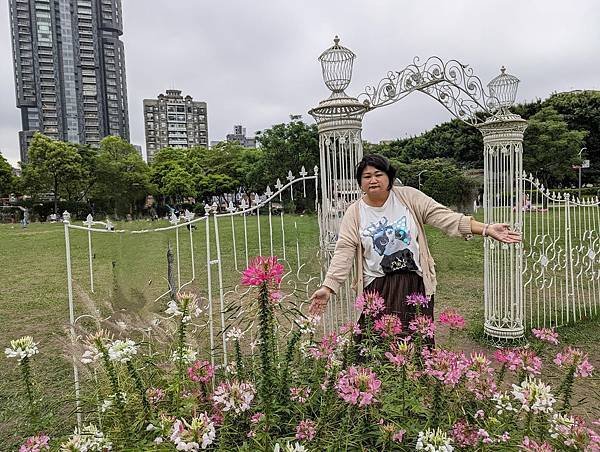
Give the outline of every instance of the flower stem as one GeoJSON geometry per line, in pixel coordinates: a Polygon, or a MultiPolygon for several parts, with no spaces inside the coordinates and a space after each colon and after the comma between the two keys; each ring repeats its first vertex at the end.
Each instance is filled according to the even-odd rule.
{"type": "Polygon", "coordinates": [[[561,412],[567,412],[571,408],[570,399],[571,399],[574,382],[575,379],[576,365],[569,366],[569,368],[558,390],[559,394],[562,394],[562,403],[561,412]]]}
{"type": "Polygon", "coordinates": [[[36,411],[32,388],[30,367],[29,364],[29,357],[26,357],[21,360],[20,364],[22,375],[23,381],[25,386],[26,394],[28,399],[30,412],[33,417],[36,411]]]}
{"type": "Polygon", "coordinates": [[[272,374],[272,345],[273,339],[272,308],[270,304],[270,293],[267,283],[263,283],[260,288],[259,299],[259,333],[260,345],[259,343],[261,362],[261,379],[259,387],[259,391],[265,417],[265,429],[268,430],[271,416],[273,375],[272,374]]]}
{"type": "Polygon", "coordinates": [[[436,382],[434,389],[432,405],[431,421],[432,421],[433,428],[437,428],[439,423],[439,415],[441,411],[442,407],[442,399],[441,395],[442,391],[442,387],[440,382],[436,382]]]}
{"type": "Polygon", "coordinates": [[[133,365],[132,361],[127,361],[127,368],[134,383],[140,395],[144,412],[147,415],[149,412],[149,404],[146,395],[146,391],[138,371],[133,365]]]}

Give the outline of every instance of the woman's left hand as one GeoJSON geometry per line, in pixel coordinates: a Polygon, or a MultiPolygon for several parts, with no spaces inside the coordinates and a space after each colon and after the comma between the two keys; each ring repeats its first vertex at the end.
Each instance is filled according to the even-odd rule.
{"type": "Polygon", "coordinates": [[[521,242],[522,238],[521,233],[516,231],[511,230],[508,224],[498,223],[494,224],[490,224],[487,228],[486,235],[500,242],[509,244],[521,242]]]}

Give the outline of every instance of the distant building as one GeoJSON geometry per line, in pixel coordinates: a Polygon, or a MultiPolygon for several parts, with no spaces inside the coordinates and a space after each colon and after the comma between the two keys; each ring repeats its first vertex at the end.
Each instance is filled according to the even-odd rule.
{"type": "Polygon", "coordinates": [[[208,146],[208,131],[207,108],[206,102],[193,101],[192,97],[188,95],[183,97],[180,90],[166,90],[166,94],[159,94],[157,99],[143,99],[147,161],[151,162],[155,153],[165,147],[192,147],[197,145],[208,146]]]}
{"type": "Polygon", "coordinates": [[[234,125],[233,134],[226,134],[226,142],[237,142],[244,147],[248,147],[252,148],[256,147],[256,138],[250,138],[246,137],[246,128],[239,125],[234,125]]]}
{"type": "Polygon", "coordinates": [[[27,149],[34,133],[38,131],[54,139],[97,146],[102,138],[109,135],[118,135],[129,141],[129,126],[124,53],[124,46],[119,37],[123,34],[121,0],[9,0],[9,5],[17,106],[21,110],[22,130],[19,134],[21,161],[27,162],[27,149]]]}

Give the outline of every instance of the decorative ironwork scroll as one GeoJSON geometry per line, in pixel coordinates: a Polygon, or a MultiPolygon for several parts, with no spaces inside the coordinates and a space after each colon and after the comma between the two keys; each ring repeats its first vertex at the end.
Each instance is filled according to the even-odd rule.
{"type": "Polygon", "coordinates": [[[412,63],[400,71],[391,71],[381,80],[377,86],[367,86],[364,92],[359,95],[358,99],[369,110],[392,104],[402,99],[413,92],[418,91],[425,93],[437,101],[455,117],[471,125],[475,125],[483,123],[486,116],[496,116],[501,104],[499,100],[487,92],[479,77],[473,74],[473,70],[467,65],[455,60],[444,61],[435,55],[422,62],[416,56],[412,63]]]}

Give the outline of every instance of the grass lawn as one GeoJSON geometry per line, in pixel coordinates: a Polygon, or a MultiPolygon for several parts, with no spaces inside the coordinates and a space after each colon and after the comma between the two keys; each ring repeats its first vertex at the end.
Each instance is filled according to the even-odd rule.
{"type": "MultiPolygon", "coordinates": [[[[72,371],[68,349],[69,341],[67,333],[68,312],[66,282],[64,234],[62,224],[32,224],[24,231],[17,225],[2,225],[0,231],[0,345],[6,346],[10,340],[25,335],[31,335],[39,342],[40,354],[31,361],[44,416],[41,426],[28,426],[20,376],[15,361],[0,355],[0,450],[11,450],[27,435],[40,428],[52,436],[69,433],[74,425],[72,371]]],[[[155,299],[167,290],[166,275],[166,243],[176,244],[173,231],[148,234],[94,234],[94,294],[90,290],[87,255],[87,232],[71,231],[76,315],[84,314],[111,315],[113,319],[133,322],[133,316],[143,318],[164,309],[164,303],[155,303],[155,299]]],[[[481,340],[483,311],[483,251],[480,237],[470,241],[447,238],[435,230],[428,230],[430,245],[437,264],[438,280],[436,312],[452,305],[466,317],[470,327],[458,339],[458,346],[468,351],[487,348],[481,340]]],[[[307,281],[310,276],[319,274],[317,221],[313,216],[295,216],[285,215],[285,252],[289,267],[295,268],[298,253],[303,268],[293,280],[307,281]]],[[[241,218],[236,219],[233,232],[230,218],[219,220],[223,286],[225,303],[239,280],[239,273],[245,266],[245,254],[240,251],[245,240],[241,218]],[[234,264],[234,239],[236,243],[237,270],[234,264]]],[[[561,328],[562,342],[575,345],[589,352],[592,364],[600,371],[600,354],[595,344],[600,328],[600,321],[596,319],[570,327],[561,328]]],[[[206,223],[198,222],[194,235],[196,289],[205,297],[208,291],[207,280],[206,223]]],[[[598,417],[598,383],[596,378],[587,381],[579,391],[579,398],[597,399],[580,407],[580,412],[590,417],[598,417]]],[[[189,232],[182,228],[180,235],[181,283],[191,279],[189,232]]],[[[259,253],[257,217],[247,217],[249,257],[259,253]]],[[[273,252],[281,257],[284,250],[279,216],[273,218],[273,252]]],[[[268,218],[261,214],[261,254],[269,254],[271,249],[268,218]]],[[[217,265],[211,264],[211,273],[213,298],[218,312],[219,298],[217,265]]],[[[216,242],[214,238],[214,223],[210,222],[210,261],[216,259],[216,242]]],[[[145,222],[136,222],[125,225],[117,224],[117,228],[139,229],[158,225],[145,222]]],[[[551,380],[557,371],[549,366],[545,371],[551,380]]],[[[303,289],[310,291],[318,281],[314,281],[303,289]]]]}

